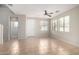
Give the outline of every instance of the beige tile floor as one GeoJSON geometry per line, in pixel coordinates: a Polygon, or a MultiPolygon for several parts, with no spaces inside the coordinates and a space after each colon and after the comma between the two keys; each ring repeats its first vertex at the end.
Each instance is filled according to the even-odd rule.
{"type": "Polygon", "coordinates": [[[0,54],[3,55],[3,54],[6,55],[75,55],[79,54],[79,48],[66,43],[56,39],[46,38],[30,38],[26,39],[22,39],[20,40],[14,39],[15,40],[10,40],[7,42],[6,42],[2,45],[0,45],[0,54]]]}

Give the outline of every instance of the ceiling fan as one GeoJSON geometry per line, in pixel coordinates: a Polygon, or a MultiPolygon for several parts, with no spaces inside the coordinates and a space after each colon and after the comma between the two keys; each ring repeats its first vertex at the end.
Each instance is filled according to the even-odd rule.
{"type": "Polygon", "coordinates": [[[54,13],[52,12],[48,13],[46,9],[44,12],[45,12],[44,15],[46,15],[50,17],[53,17],[50,15],[54,13]]]}

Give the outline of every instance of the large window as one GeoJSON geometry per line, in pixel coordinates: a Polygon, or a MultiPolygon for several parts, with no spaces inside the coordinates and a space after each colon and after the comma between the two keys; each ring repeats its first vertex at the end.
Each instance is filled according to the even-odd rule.
{"type": "Polygon", "coordinates": [[[64,23],[65,21],[65,32],[69,32],[70,28],[69,17],[70,16],[65,16],[64,23]]]}
{"type": "Polygon", "coordinates": [[[53,20],[53,30],[56,31],[58,30],[57,25],[57,20],[53,20]]]}
{"type": "Polygon", "coordinates": [[[70,19],[69,16],[66,16],[62,17],[56,20],[52,20],[53,25],[52,23],[53,27],[52,26],[53,30],[54,31],[65,32],[69,32],[70,30],[70,21],[69,23],[70,19]]]}
{"type": "Polygon", "coordinates": [[[43,31],[48,31],[48,21],[46,20],[41,20],[40,23],[40,30],[43,31]]]}
{"type": "Polygon", "coordinates": [[[70,26],[68,25],[70,25],[69,21],[69,19],[70,21],[69,16],[64,16],[66,17],[61,17],[59,20],[59,26],[60,24],[59,28],[60,30],[58,31],[63,32],[69,32],[69,30],[70,26]]]}
{"type": "Polygon", "coordinates": [[[62,32],[64,31],[64,21],[63,17],[59,19],[59,31],[62,32]]]}

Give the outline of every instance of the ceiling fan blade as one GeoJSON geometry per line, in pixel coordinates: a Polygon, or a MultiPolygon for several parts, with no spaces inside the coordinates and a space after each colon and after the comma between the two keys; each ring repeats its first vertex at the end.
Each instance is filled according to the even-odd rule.
{"type": "Polygon", "coordinates": [[[45,15],[47,15],[47,11],[45,9],[45,15]]]}
{"type": "Polygon", "coordinates": [[[48,14],[53,14],[53,12],[52,12],[48,14]]]}
{"type": "Polygon", "coordinates": [[[46,15],[50,17],[52,16],[50,15],[46,15]]]}
{"type": "Polygon", "coordinates": [[[45,11],[45,14],[43,15],[46,15],[50,17],[53,17],[49,14],[53,14],[53,12],[49,13],[48,14],[46,9],[45,11]]]}

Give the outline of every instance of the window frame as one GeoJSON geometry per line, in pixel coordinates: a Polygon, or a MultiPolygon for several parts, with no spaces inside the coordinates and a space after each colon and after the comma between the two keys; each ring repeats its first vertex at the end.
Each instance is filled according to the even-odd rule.
{"type": "Polygon", "coordinates": [[[49,24],[48,20],[40,20],[40,29],[41,31],[48,31],[48,25],[49,24]],[[42,30],[41,30],[43,27],[44,29],[42,30]],[[45,29],[46,28],[47,26],[47,29],[45,29]],[[46,21],[47,23],[45,23],[46,21]],[[41,21],[42,21],[42,22],[41,23],[41,21]]]}

